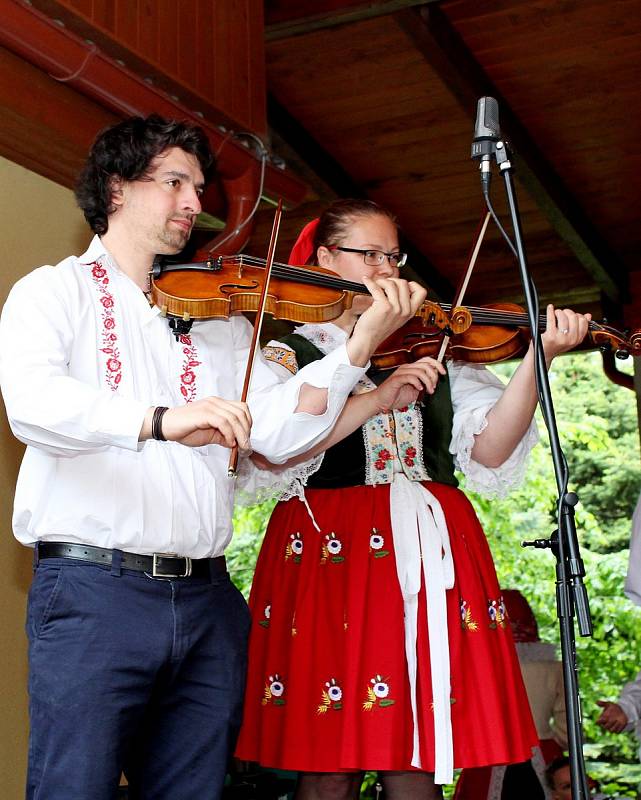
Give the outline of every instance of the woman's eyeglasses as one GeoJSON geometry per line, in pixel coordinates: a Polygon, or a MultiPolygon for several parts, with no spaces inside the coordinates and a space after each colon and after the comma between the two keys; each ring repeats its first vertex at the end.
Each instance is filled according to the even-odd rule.
{"type": "Polygon", "coordinates": [[[392,268],[399,268],[405,265],[407,258],[407,254],[402,252],[394,253],[388,253],[378,250],[352,248],[339,246],[329,246],[328,250],[338,250],[344,252],[358,253],[363,255],[364,263],[370,266],[378,266],[382,265],[385,258],[387,258],[389,263],[392,268]]]}

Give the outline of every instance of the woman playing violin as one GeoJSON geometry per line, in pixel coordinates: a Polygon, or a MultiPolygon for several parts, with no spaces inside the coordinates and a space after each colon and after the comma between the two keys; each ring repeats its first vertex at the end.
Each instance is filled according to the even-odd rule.
{"type": "MultiPolygon", "coordinates": [[[[537,740],[487,541],[469,502],[458,488],[454,470],[464,473],[469,488],[500,496],[521,480],[527,455],[537,438],[532,418],[536,405],[532,347],[505,388],[485,367],[426,358],[400,367],[378,387],[376,376],[363,378],[330,436],[315,449],[303,483],[294,483],[273,512],[256,569],[250,602],[253,618],[244,722],[237,753],[240,758],[301,772],[296,800],[346,800],[357,797],[364,770],[378,770],[388,800],[441,798],[439,784],[452,781],[452,768],[527,761],[537,740]]],[[[396,278],[404,262],[393,217],[371,201],[344,200],[336,202],[302,233],[289,261],[327,266],[346,280],[396,278]]],[[[335,322],[303,325],[263,351],[284,378],[344,343],[370,300],[361,295],[335,322]]],[[[548,366],[555,356],[576,346],[587,335],[588,317],[549,307],[542,341],[548,366]]]]}

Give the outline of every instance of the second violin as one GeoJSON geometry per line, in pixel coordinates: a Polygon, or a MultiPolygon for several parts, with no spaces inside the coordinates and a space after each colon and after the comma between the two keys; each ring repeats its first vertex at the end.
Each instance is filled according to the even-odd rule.
{"type": "MultiPolygon", "coordinates": [[[[480,307],[458,307],[453,309],[447,304],[439,305],[440,314],[433,316],[425,310],[383,342],[372,359],[373,366],[380,370],[393,369],[404,363],[409,363],[426,356],[436,357],[445,333],[449,336],[445,357],[472,363],[486,364],[504,361],[522,356],[529,346],[530,334],[528,317],[520,306],[510,303],[500,304],[496,303],[480,307]]],[[[620,358],[641,354],[641,330],[628,335],[608,325],[591,321],[588,327],[588,336],[582,345],[582,349],[597,348],[613,352],[620,358]]],[[[546,327],[546,317],[542,314],[539,318],[539,326],[542,332],[546,327]]]]}

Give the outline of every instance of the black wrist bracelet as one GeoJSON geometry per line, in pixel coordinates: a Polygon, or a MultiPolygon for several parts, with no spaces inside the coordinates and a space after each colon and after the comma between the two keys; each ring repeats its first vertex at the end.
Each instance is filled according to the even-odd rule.
{"type": "Polygon", "coordinates": [[[167,441],[162,430],[162,420],[165,413],[168,409],[168,407],[159,406],[154,409],[151,426],[151,434],[153,439],[161,441],[167,441]]]}

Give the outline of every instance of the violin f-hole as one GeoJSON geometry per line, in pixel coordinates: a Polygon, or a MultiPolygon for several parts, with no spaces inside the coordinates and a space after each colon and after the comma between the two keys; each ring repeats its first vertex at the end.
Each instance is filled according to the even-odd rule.
{"type": "Polygon", "coordinates": [[[221,284],[219,287],[219,291],[223,294],[227,295],[236,290],[244,290],[252,291],[256,290],[260,286],[259,282],[254,280],[246,284],[238,283],[231,283],[221,284]]]}

